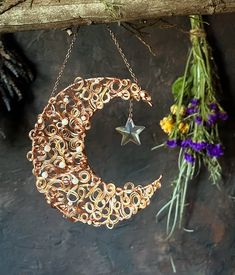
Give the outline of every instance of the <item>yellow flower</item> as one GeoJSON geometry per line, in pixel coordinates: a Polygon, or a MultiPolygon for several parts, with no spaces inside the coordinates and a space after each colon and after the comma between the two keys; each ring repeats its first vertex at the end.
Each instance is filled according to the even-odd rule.
{"type": "Polygon", "coordinates": [[[185,106],[181,106],[179,114],[182,116],[184,116],[186,111],[186,107],[185,106]]]}
{"type": "Polygon", "coordinates": [[[171,106],[170,109],[171,113],[175,115],[177,112],[177,108],[178,110],[177,104],[176,106],[175,104],[171,106]]]}
{"type": "Polygon", "coordinates": [[[190,124],[181,122],[178,127],[178,129],[182,132],[180,133],[186,134],[189,130],[189,125],[190,124]]]}
{"type": "Polygon", "coordinates": [[[174,121],[171,116],[167,116],[169,117],[165,117],[160,121],[160,125],[162,129],[165,133],[170,134],[172,131],[174,127],[174,121]]]}
{"type": "MultiPolygon", "coordinates": [[[[174,104],[174,106],[173,104],[170,108],[171,113],[175,115],[176,115],[178,110],[178,106],[174,104]]],[[[186,110],[185,106],[181,106],[179,111],[179,115],[183,116],[184,115],[185,115],[186,110]]]]}

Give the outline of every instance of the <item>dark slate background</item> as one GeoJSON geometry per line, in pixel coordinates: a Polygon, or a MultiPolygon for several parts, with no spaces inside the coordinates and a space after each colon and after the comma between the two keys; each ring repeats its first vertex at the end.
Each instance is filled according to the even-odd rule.
{"type": "MultiPolygon", "coordinates": [[[[170,258],[174,261],[178,274],[235,274],[235,237],[234,202],[229,196],[234,196],[235,136],[234,112],[235,100],[235,37],[234,26],[235,14],[207,17],[210,24],[208,28],[209,40],[213,46],[215,59],[220,73],[223,91],[219,96],[231,119],[221,127],[221,134],[226,149],[225,156],[221,161],[224,173],[220,191],[209,182],[207,172],[203,171],[191,185],[188,198],[190,205],[187,217],[187,228],[194,229],[194,233],[177,232],[170,241],[165,241],[165,219],[156,224],[155,214],[168,199],[171,191],[170,183],[177,173],[177,152],[164,149],[150,151],[151,147],[164,141],[166,137],[159,128],[159,120],[167,113],[172,102],[171,85],[175,78],[183,73],[189,44],[188,35],[181,31],[189,28],[188,19],[184,17],[171,18],[169,21],[177,25],[176,29],[162,29],[156,25],[145,30],[149,33],[147,39],[157,53],[156,58],[132,35],[122,28],[115,25],[113,27],[142,87],[148,90],[152,96],[154,105],[152,109],[143,103],[135,103],[134,119],[137,125],[145,125],[146,129],[141,136],[143,145],[139,147],[131,144],[124,147],[120,146],[120,137],[113,128],[125,124],[128,103],[118,100],[111,103],[93,117],[92,128],[86,137],[87,153],[94,171],[106,181],[113,181],[121,186],[126,181],[131,180],[144,185],[163,173],[162,188],[154,197],[150,206],[128,221],[111,230],[104,228],[95,228],[79,223],[74,224],[64,219],[58,212],[47,205],[43,197],[35,188],[35,180],[31,173],[32,165],[25,159],[31,145],[28,133],[35,123],[37,114],[41,112],[46,103],[69,44],[69,38],[64,31],[40,31],[16,33],[14,37],[37,70],[37,78],[30,90],[26,91],[27,98],[14,113],[7,115],[1,112],[0,127],[7,139],[0,139],[0,275],[23,275],[30,274],[45,275],[76,274],[83,275],[106,274],[131,274],[135,275],[160,274],[173,274],[170,258]]],[[[62,79],[60,87],[66,87],[77,76],[87,77],[104,76],[130,77],[104,26],[89,26],[81,29],[78,39],[62,79]]]]}

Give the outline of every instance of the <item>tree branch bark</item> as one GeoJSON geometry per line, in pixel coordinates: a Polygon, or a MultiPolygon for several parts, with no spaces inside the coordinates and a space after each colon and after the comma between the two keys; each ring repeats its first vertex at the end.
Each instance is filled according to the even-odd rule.
{"type": "Polygon", "coordinates": [[[17,0],[5,0],[4,4],[0,4],[0,32],[14,32],[16,31],[55,28],[65,28],[77,25],[87,25],[95,23],[105,23],[121,21],[127,21],[149,19],[166,16],[198,14],[210,14],[231,12],[235,12],[235,0],[196,0],[192,1],[188,0],[92,0],[17,0]]]}

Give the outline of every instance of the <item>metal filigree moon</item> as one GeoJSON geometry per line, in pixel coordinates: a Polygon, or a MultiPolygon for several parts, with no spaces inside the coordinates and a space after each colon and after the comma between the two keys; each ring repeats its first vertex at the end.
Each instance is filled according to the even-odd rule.
{"type": "Polygon", "coordinates": [[[120,221],[128,219],[140,209],[144,209],[150,203],[150,199],[158,188],[160,188],[160,178],[147,186],[135,185],[130,182],[126,183],[123,188],[117,187],[112,183],[105,183],[101,178],[94,174],[88,163],[87,157],[85,153],[85,147],[84,140],[86,135],[86,131],[90,128],[90,120],[95,111],[104,107],[111,99],[119,97],[126,101],[132,98],[138,101],[142,100],[151,105],[151,99],[147,92],[141,89],[136,83],[132,83],[129,79],[101,78],[82,79],[78,77],[74,83],[59,93],[54,97],[50,98],[48,104],[39,116],[34,128],[29,134],[32,141],[32,149],[27,156],[29,160],[33,162],[33,173],[36,177],[36,184],[38,191],[44,194],[48,203],[62,212],[65,216],[73,221],[78,221],[92,225],[97,226],[105,225],[110,228],[120,221]]]}

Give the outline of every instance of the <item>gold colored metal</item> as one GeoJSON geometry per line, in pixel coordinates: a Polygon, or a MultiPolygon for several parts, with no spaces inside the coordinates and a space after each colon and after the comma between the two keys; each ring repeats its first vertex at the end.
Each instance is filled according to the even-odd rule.
{"type": "Polygon", "coordinates": [[[48,104],[39,116],[34,129],[29,133],[32,140],[32,150],[28,153],[27,157],[33,164],[33,173],[36,177],[36,184],[38,191],[44,194],[48,203],[62,212],[65,216],[73,221],[78,221],[96,226],[106,225],[110,229],[120,221],[128,219],[133,215],[150,204],[150,199],[156,190],[161,186],[160,181],[161,177],[150,184],[143,186],[139,185],[137,186],[129,182],[125,184],[123,188],[117,187],[112,183],[106,183],[92,171],[89,165],[85,151],[85,147],[84,140],[86,135],[86,131],[92,127],[90,121],[95,111],[103,108],[105,104],[114,98],[118,97],[128,101],[131,97],[139,102],[141,100],[151,105],[151,97],[135,83],[128,79],[105,78],[99,77],[100,78],[83,79],[77,78],[74,83],[59,93],[54,97],[50,98],[48,104]]]}

